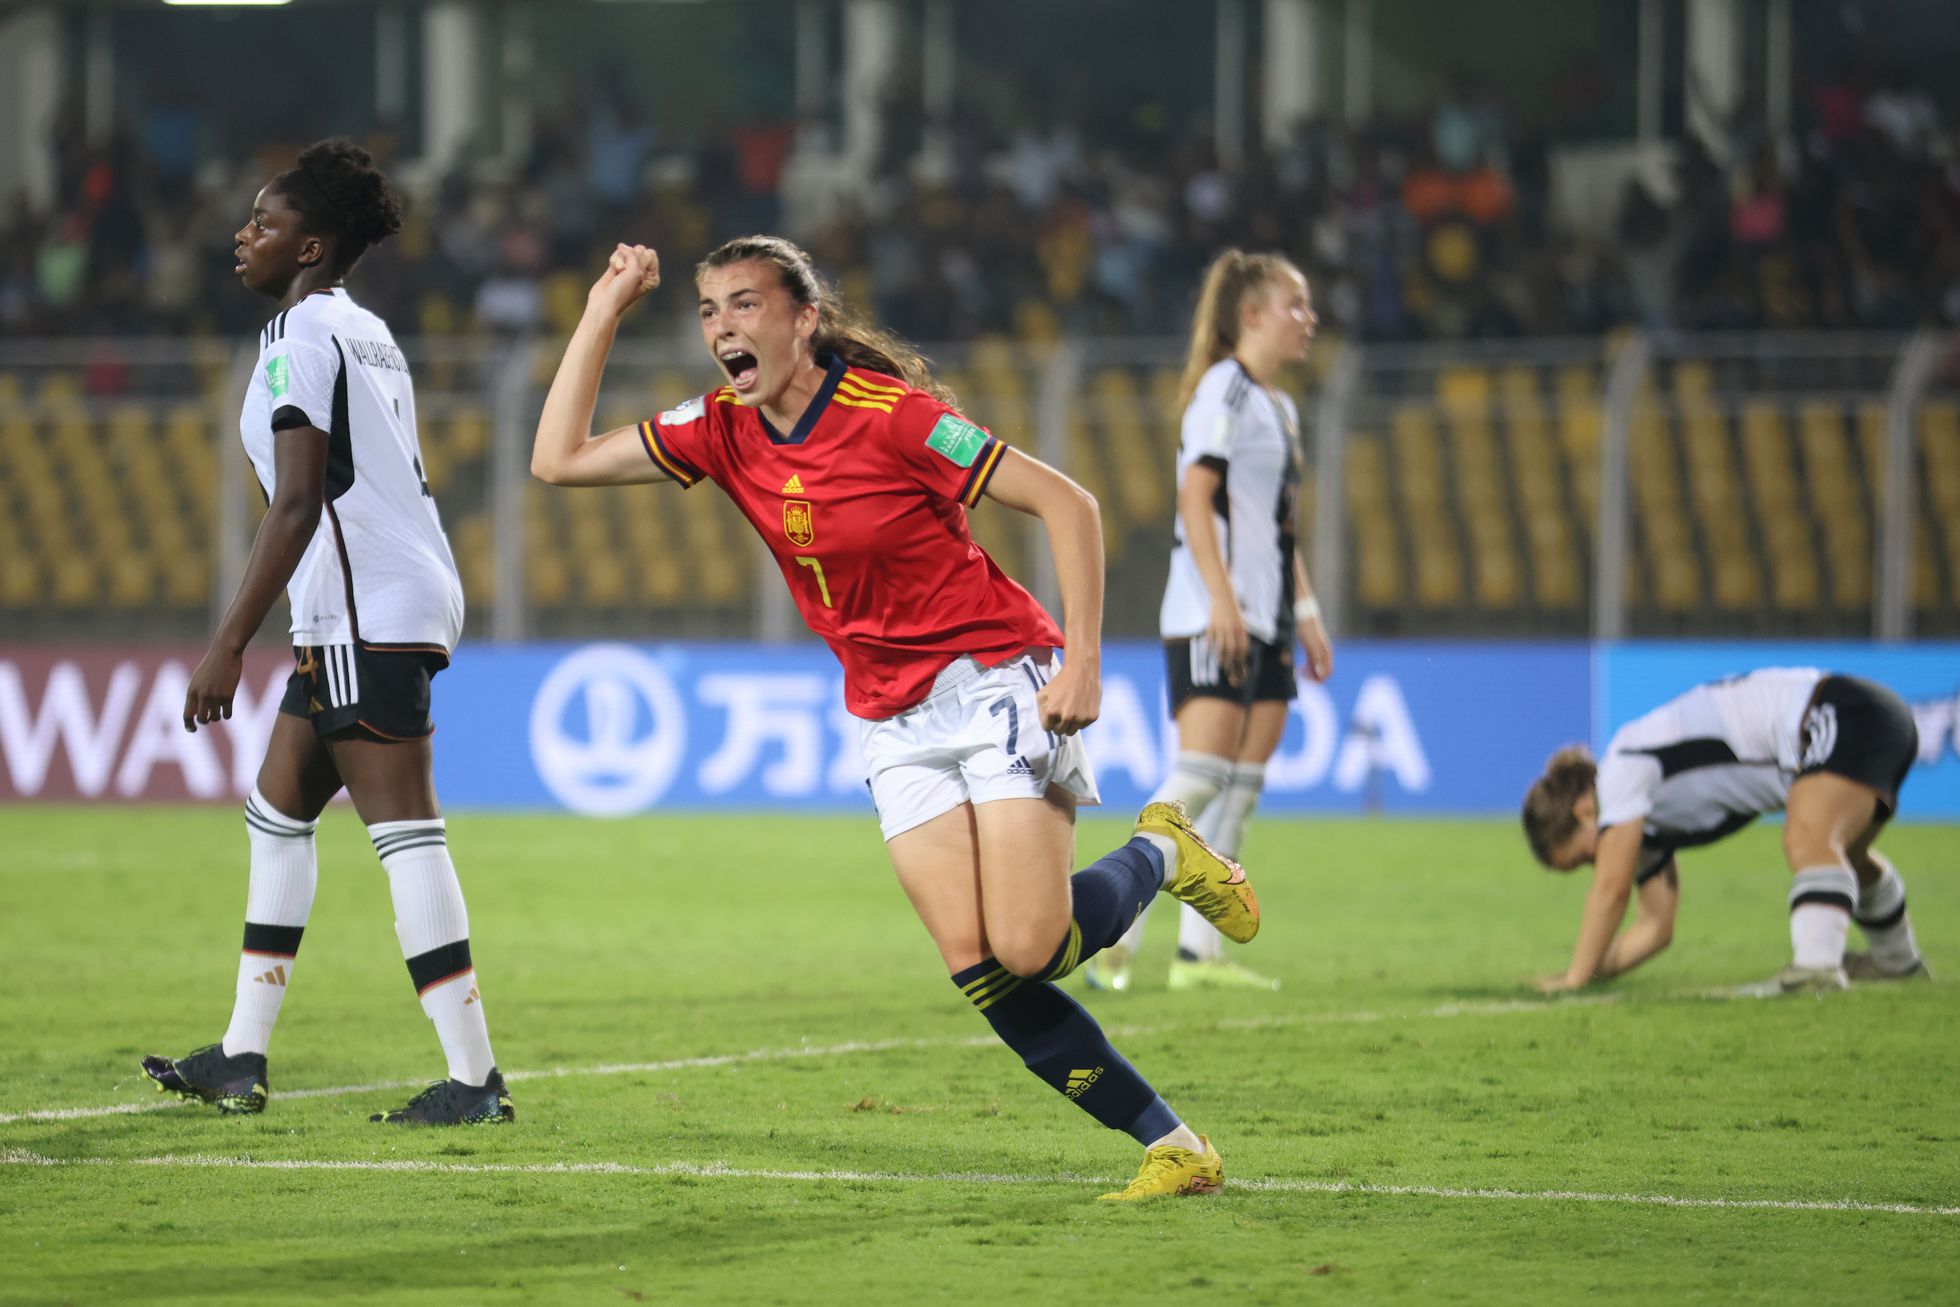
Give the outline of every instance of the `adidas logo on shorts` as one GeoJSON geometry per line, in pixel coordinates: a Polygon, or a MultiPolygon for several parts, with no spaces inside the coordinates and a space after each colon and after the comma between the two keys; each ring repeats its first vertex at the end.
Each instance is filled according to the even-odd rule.
{"type": "Polygon", "coordinates": [[[1012,776],[1028,776],[1032,777],[1035,773],[1032,767],[1024,756],[1017,756],[1007,769],[1006,774],[1012,776]]]}

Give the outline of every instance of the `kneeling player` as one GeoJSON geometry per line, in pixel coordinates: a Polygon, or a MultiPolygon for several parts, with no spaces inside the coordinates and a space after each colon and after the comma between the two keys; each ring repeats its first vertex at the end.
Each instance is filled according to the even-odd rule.
{"type": "Polygon", "coordinates": [[[1766,669],[1697,687],[1619,729],[1597,765],[1583,745],[1560,750],[1530,789],[1522,811],[1525,834],[1540,863],[1563,873],[1592,862],[1594,877],[1570,967],[1536,982],[1539,989],[1555,993],[1623,973],[1667,947],[1679,898],[1675,851],[1714,842],[1769,811],[1786,810],[1783,848],[1794,876],[1789,896],[1793,960],[1761,992],[1844,989],[1851,979],[1892,979],[1925,974],[1906,912],[1904,887],[1896,871],[1871,845],[1896,808],[1898,790],[1918,752],[1917,728],[1908,707],[1894,692],[1865,680],[1808,669],[1766,669]],[[1870,953],[1845,953],[1848,926],[1855,918],[1870,945],[1870,953]],[[1638,897],[1634,922],[1617,930],[1636,885],[1638,897]]]}

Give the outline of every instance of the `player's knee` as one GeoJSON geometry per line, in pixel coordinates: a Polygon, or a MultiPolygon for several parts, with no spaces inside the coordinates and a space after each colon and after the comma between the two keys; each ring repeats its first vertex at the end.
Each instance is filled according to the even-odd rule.
{"type": "Polygon", "coordinates": [[[1786,859],[1794,870],[1825,864],[1844,864],[1847,860],[1846,841],[1834,831],[1830,823],[1792,812],[1785,823],[1782,840],[1786,859]]]}
{"type": "Polygon", "coordinates": [[[1066,927],[1060,932],[1030,923],[1026,925],[1013,927],[1002,933],[990,933],[990,940],[995,958],[1000,965],[1016,976],[1031,978],[1041,976],[1052,962],[1066,927]]]}

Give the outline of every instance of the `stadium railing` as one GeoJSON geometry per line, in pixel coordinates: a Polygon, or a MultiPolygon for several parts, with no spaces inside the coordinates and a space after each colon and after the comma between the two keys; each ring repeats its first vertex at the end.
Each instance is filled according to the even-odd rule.
{"type": "MultiPolygon", "coordinates": [[[[1302,535],[1323,601],[1342,633],[1381,636],[1949,636],[1960,630],[1960,336],[1731,334],[1387,346],[1324,339],[1288,388],[1303,412],[1302,535]]],[[[0,625],[19,636],[196,636],[231,593],[263,501],[236,439],[237,403],[253,359],[227,340],[0,341],[0,625]]],[[[658,490],[556,491],[528,478],[528,440],[556,359],[555,342],[429,337],[403,342],[415,372],[425,474],[442,507],[469,597],[472,635],[501,639],[615,635],[789,639],[802,631],[762,548],[721,495],[658,490]]],[[[1170,537],[1181,342],[1109,338],[1042,347],[994,339],[927,350],[969,415],[1078,478],[1103,504],[1109,566],[1108,629],[1113,636],[1152,636],[1170,537]]],[[[712,385],[694,342],[635,339],[616,348],[596,420],[604,427],[639,421],[712,385]]],[[[974,533],[1010,572],[1055,600],[1040,524],[986,508],[973,514],[974,533]]]]}

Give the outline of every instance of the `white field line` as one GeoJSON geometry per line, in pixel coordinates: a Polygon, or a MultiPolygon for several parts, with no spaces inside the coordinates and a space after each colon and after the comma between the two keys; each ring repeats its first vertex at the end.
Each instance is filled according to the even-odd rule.
{"type": "MultiPolygon", "coordinates": [[[[827,1045],[804,1045],[655,1061],[511,1071],[504,1076],[507,1082],[586,1076],[659,1073],[773,1061],[844,1056],[862,1053],[990,1046],[999,1042],[994,1035],[853,1041],[827,1045]]],[[[1617,1001],[1613,995],[1571,997],[1557,1002],[1510,1000],[1481,1003],[1447,1003],[1433,1008],[1402,1012],[1361,1011],[1295,1014],[1227,1020],[1196,1025],[1184,1023],[1106,1027],[1109,1036],[1119,1038],[1216,1029],[1235,1030],[1325,1024],[1360,1024],[1399,1020],[1511,1015],[1557,1011],[1564,1008],[1601,1005],[1617,1001]]],[[[28,1121],[62,1121],[155,1111],[188,1105],[185,1100],[160,1095],[146,1100],[99,1106],[0,1113],[0,1124],[28,1121]]],[[[364,1084],[281,1091],[275,1095],[281,1101],[345,1096],[424,1086],[424,1080],[393,1080],[364,1084]]]]}
{"type": "MultiPolygon", "coordinates": [[[[747,1168],[684,1162],[644,1165],[609,1162],[517,1164],[444,1162],[411,1160],[266,1159],[202,1154],[126,1158],[55,1159],[23,1149],[0,1150],[0,1165],[47,1167],[136,1167],[474,1175],[575,1175],[671,1177],[789,1182],[835,1182],[879,1184],[1104,1185],[1121,1181],[1078,1174],[1024,1175],[950,1172],[925,1173],[747,1168]]],[[[1960,1217],[1960,1206],[1833,1200],[1744,1199],[1550,1190],[1536,1191],[1255,1178],[1230,1180],[1232,1188],[1262,1192],[1559,1203],[1609,1204],[1702,1209],[1876,1213],[1921,1216],[1960,1217]]]]}

